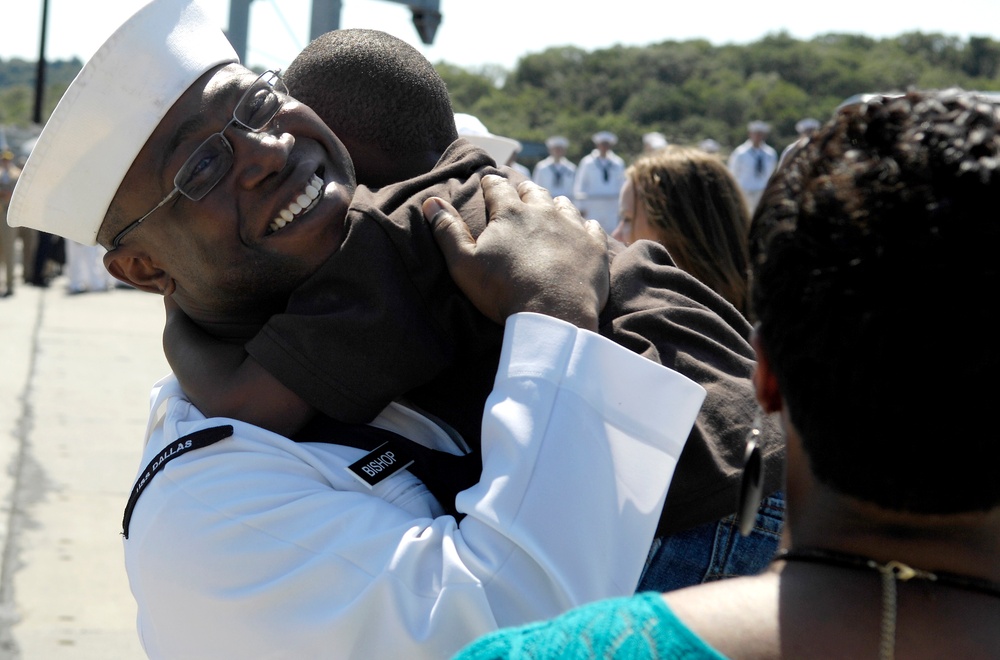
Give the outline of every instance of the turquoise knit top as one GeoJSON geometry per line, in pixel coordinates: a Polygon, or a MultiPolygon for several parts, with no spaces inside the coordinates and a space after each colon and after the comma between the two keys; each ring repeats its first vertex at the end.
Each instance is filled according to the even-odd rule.
{"type": "Polygon", "coordinates": [[[723,656],[710,647],[680,621],[656,592],[646,592],[635,596],[603,600],[579,607],[551,620],[496,631],[477,640],[457,654],[453,660],[498,660],[503,659],[526,660],[681,660],[726,660],[723,656]]]}

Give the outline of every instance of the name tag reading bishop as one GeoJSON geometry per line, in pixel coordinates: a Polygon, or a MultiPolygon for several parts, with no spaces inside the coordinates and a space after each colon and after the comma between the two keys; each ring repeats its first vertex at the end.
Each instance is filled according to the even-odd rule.
{"type": "Polygon", "coordinates": [[[345,468],[355,477],[370,488],[392,475],[412,465],[415,461],[400,442],[386,441],[367,454],[363,458],[345,468]]]}

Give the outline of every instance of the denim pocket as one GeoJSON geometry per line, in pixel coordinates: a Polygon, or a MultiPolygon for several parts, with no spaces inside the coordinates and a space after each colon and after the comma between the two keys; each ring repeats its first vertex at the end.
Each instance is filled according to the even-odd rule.
{"type": "Polygon", "coordinates": [[[705,524],[680,533],[655,539],[649,558],[636,591],[669,591],[705,582],[738,576],[757,574],[765,569],[778,549],[782,529],[785,506],[783,493],[779,491],[763,499],[758,511],[753,529],[747,537],[740,536],[734,516],[728,516],[717,522],[705,524]]]}

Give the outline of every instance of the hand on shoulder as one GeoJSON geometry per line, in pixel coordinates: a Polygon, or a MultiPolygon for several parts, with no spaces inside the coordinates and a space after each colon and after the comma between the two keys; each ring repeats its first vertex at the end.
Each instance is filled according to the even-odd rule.
{"type": "Polygon", "coordinates": [[[441,198],[433,197],[424,202],[423,213],[430,223],[453,280],[484,315],[501,324],[512,314],[528,311],[550,315],[586,329],[596,330],[598,317],[608,299],[610,283],[607,236],[595,220],[586,221],[566,197],[553,199],[545,189],[527,180],[515,186],[500,176],[487,175],[482,182],[488,216],[487,228],[476,240],[453,206],[441,198]]]}

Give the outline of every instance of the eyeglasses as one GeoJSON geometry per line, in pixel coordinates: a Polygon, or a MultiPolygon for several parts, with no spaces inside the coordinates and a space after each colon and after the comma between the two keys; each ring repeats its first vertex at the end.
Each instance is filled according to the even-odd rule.
{"type": "Polygon", "coordinates": [[[117,249],[122,239],[146,220],[149,216],[172,200],[179,194],[193,201],[200,201],[220,182],[231,168],[234,161],[234,152],[231,144],[223,134],[233,124],[251,132],[259,132],[265,129],[283,105],[288,91],[278,72],[269,70],[260,75],[243,94],[234,109],[232,117],[223,129],[207,138],[182,165],[174,178],[174,189],[152,209],[119,232],[112,241],[112,249],[117,249]]]}

